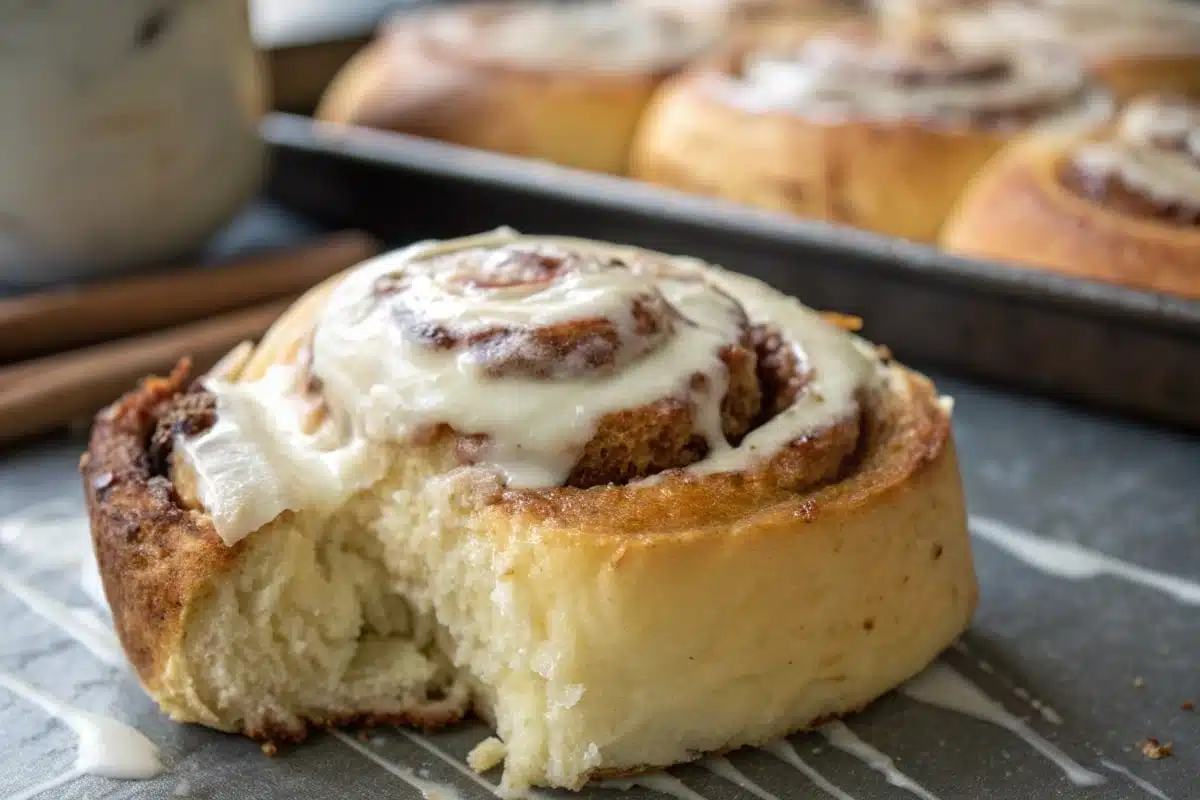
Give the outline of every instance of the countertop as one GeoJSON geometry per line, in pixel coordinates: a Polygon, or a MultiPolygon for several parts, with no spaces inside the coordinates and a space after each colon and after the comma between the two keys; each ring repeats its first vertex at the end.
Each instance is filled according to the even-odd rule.
{"type": "MultiPolygon", "coordinates": [[[[883,774],[812,733],[791,738],[797,753],[830,785],[856,800],[927,798],[1200,798],[1200,712],[1183,709],[1200,698],[1200,439],[935,374],[942,390],[955,397],[955,428],[974,527],[976,561],[982,588],[981,608],[970,630],[942,660],[1079,764],[1107,778],[1101,786],[1082,788],[1010,730],[893,694],[846,722],[861,739],[888,756],[926,794],[890,785],[883,774]],[[1174,757],[1151,761],[1138,745],[1149,736],[1174,744],[1174,757]]],[[[84,776],[52,792],[63,800],[90,797],[416,797],[418,793],[388,769],[407,765],[432,780],[456,784],[462,797],[487,797],[497,775],[469,779],[460,759],[486,732],[475,724],[424,739],[384,728],[362,743],[322,734],[269,760],[250,741],[168,722],[144,696],[128,668],[107,666],[11,592],[0,587],[0,669],[82,709],[112,716],[136,727],[160,747],[168,771],[152,781],[124,783],[84,776]]],[[[0,574],[80,610],[95,606],[79,577],[86,566],[87,543],[76,464],[85,439],[75,430],[0,452],[0,574]],[[32,535],[44,546],[28,547],[32,535]]],[[[72,769],[73,733],[38,709],[0,688],[0,798],[72,769]]],[[[675,769],[674,795],[692,800],[756,796],[761,800],[832,796],[800,772],[760,749],[729,757],[753,788],[744,788],[696,766],[675,769]]],[[[305,226],[275,209],[257,208],[219,241],[222,251],[293,237],[305,226]]],[[[653,797],[649,789],[634,788],[627,797],[653,797]]]]}

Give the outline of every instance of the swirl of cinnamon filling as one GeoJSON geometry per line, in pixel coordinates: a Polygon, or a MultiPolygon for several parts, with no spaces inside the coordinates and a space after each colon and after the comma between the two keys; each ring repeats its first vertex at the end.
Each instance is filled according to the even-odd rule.
{"type": "Polygon", "coordinates": [[[419,30],[419,46],[518,69],[577,68],[603,72],[655,72],[675,70],[711,43],[714,33],[712,26],[675,11],[646,8],[610,0],[586,0],[580,3],[516,2],[470,5],[464,8],[426,12],[419,30]]]}
{"type": "MultiPolygon", "coordinates": [[[[355,418],[370,438],[400,438],[455,435],[460,461],[499,466],[509,486],[591,486],[624,482],[691,465],[735,449],[812,388],[810,360],[800,344],[767,321],[753,322],[744,304],[697,265],[628,248],[607,248],[572,240],[527,240],[501,233],[469,246],[418,248],[362,268],[334,295],[314,337],[312,369],[330,406],[355,418]]],[[[845,395],[826,426],[854,419],[854,398],[845,395]]],[[[802,483],[811,472],[828,473],[830,464],[796,464],[793,478],[802,483]]],[[[854,436],[828,454],[835,462],[854,448],[854,436]]]]}
{"type": "Polygon", "coordinates": [[[943,31],[926,28],[896,31],[857,26],[809,39],[791,54],[755,52],[744,58],[735,91],[743,102],[753,107],[783,109],[818,117],[965,124],[1002,128],[1021,127],[1084,105],[1089,86],[1079,62],[1061,50],[953,37],[943,31]]]}
{"type": "Polygon", "coordinates": [[[157,438],[175,448],[173,480],[189,504],[206,509],[223,539],[232,543],[286,509],[332,507],[384,475],[398,448],[421,448],[449,474],[463,467],[512,492],[572,491],[648,481],[692,481],[709,474],[790,492],[844,475],[858,449],[865,410],[887,371],[875,351],[838,324],[757,281],[700,262],[607,243],[552,237],[528,237],[502,230],[471,238],[419,244],[358,266],[307,310],[305,304],[255,351],[266,364],[207,379],[203,389],[216,397],[188,400],[204,416],[182,424],[173,417],[157,438]],[[314,402],[322,409],[312,425],[314,402]]]}
{"type": "Polygon", "coordinates": [[[1067,187],[1086,198],[1125,214],[1188,226],[1200,225],[1200,103],[1177,97],[1145,97],[1125,109],[1112,139],[1083,144],[1067,159],[1062,178],[1067,187]]]}

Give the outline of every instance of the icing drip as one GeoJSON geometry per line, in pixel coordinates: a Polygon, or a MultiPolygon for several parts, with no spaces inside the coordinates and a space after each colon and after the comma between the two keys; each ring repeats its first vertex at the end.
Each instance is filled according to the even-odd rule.
{"type": "Polygon", "coordinates": [[[782,109],[819,118],[861,117],[877,120],[917,120],[959,124],[981,121],[998,124],[1027,124],[1077,109],[1089,103],[1085,74],[1073,58],[1045,47],[1017,47],[1010,43],[973,37],[955,38],[943,33],[890,37],[867,31],[815,37],[791,55],[754,51],[743,61],[740,78],[733,85],[735,95],[742,104],[755,109],[782,109]]]}
{"type": "Polygon", "coordinates": [[[633,4],[592,0],[571,5],[531,4],[505,9],[476,9],[471,13],[432,13],[428,18],[425,35],[443,47],[469,49],[486,58],[526,68],[541,69],[575,66],[602,72],[652,72],[679,67],[712,42],[713,28],[681,13],[640,8],[633,4]]]}
{"type": "Polygon", "coordinates": [[[79,642],[100,660],[110,667],[123,668],[127,663],[119,642],[112,630],[90,609],[73,608],[21,581],[14,575],[0,567],[0,587],[17,597],[31,610],[79,642]]]}
{"type": "Polygon", "coordinates": [[[425,800],[459,800],[462,796],[453,785],[437,782],[421,777],[410,767],[398,765],[384,758],[367,746],[346,733],[334,730],[331,734],[346,745],[389,773],[398,778],[419,792],[425,800]]]}
{"type": "Polygon", "coordinates": [[[1056,765],[1073,784],[1080,786],[1094,786],[1105,783],[1104,777],[1083,767],[1050,742],[1036,733],[1025,723],[1010,713],[1002,706],[965,678],[950,667],[936,662],[901,688],[901,692],[914,700],[958,712],[1002,727],[1020,738],[1040,754],[1056,765]]]}
{"type": "Polygon", "coordinates": [[[69,772],[19,793],[12,798],[31,798],[82,775],[91,775],[123,780],[147,780],[160,774],[163,768],[159,758],[157,747],[138,731],[118,721],[71,707],[12,675],[0,671],[0,686],[69,726],[78,739],[78,749],[74,768],[69,772]]]}
{"type": "Polygon", "coordinates": [[[906,791],[922,800],[939,800],[939,798],[897,768],[892,759],[864,741],[855,734],[842,722],[834,721],[821,727],[819,731],[834,747],[860,760],[870,768],[880,773],[890,784],[906,791]]]}
{"type": "Polygon", "coordinates": [[[977,517],[971,517],[970,528],[973,535],[989,542],[1029,565],[1047,574],[1071,580],[1092,579],[1101,576],[1109,576],[1159,592],[1184,605],[1200,606],[1200,582],[1166,574],[1128,563],[1114,557],[1065,541],[1057,541],[1006,525],[1000,521],[977,517]]]}

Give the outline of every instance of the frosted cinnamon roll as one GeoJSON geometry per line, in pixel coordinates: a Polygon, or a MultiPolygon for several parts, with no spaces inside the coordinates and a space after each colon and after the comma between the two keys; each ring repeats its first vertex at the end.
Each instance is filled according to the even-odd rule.
{"type": "Polygon", "coordinates": [[[1200,256],[1200,103],[1177,96],[1147,96],[1130,103],[1117,123],[1102,133],[1066,141],[1030,142],[998,157],[970,186],[946,228],[944,246],[956,252],[1043,267],[1068,274],[1191,297],[1200,297],[1200,274],[1195,267],[1200,256]]]}
{"type": "Polygon", "coordinates": [[[589,779],[669,765],[787,733],[856,709],[922,669],[969,622],[977,594],[946,402],[924,378],[891,362],[847,330],[847,319],[819,314],[753,279],[690,259],[594,241],[523,236],[505,230],[467,239],[424,244],[366,263],[304,297],[253,350],[235,352],[213,375],[150,381],[99,416],[83,467],[97,551],[120,637],[150,694],[174,717],[270,740],[300,739],[310,725],[396,722],[435,727],[473,710],[494,726],[506,749],[504,789],[543,785],[577,789],[589,779]]]}
{"type": "Polygon", "coordinates": [[[649,96],[660,81],[705,51],[719,33],[708,20],[605,0],[568,4],[541,2],[481,3],[402,15],[383,29],[376,41],[348,63],[328,89],[316,114],[320,119],[397,131],[601,172],[624,173],[630,137],[649,96]]]}
{"type": "Polygon", "coordinates": [[[791,47],[733,51],[665,85],[643,120],[633,157],[633,174],[653,182],[921,241],[933,241],[948,209],[970,176],[1011,137],[1036,126],[1107,117],[1109,100],[1086,79],[1077,61],[1060,50],[958,39],[938,29],[891,30],[857,25],[794,42],[791,47]]]}
{"type": "MultiPolygon", "coordinates": [[[[943,0],[943,6],[959,6],[952,22],[965,35],[1046,43],[1071,49],[1122,101],[1152,91],[1200,93],[1200,11],[1194,3],[1171,0],[992,0],[988,2],[957,2],[943,0]]],[[[885,0],[895,4],[929,2],[937,0],[885,0]]]]}

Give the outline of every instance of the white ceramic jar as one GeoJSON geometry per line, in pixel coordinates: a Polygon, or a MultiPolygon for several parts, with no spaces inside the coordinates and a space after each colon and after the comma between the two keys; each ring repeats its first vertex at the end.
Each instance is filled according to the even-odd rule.
{"type": "Polygon", "coordinates": [[[26,0],[0,3],[0,284],[38,284],[101,275],[186,254],[224,223],[255,193],[264,172],[264,151],[257,124],[264,107],[265,80],[251,36],[245,0],[26,0]]]}

